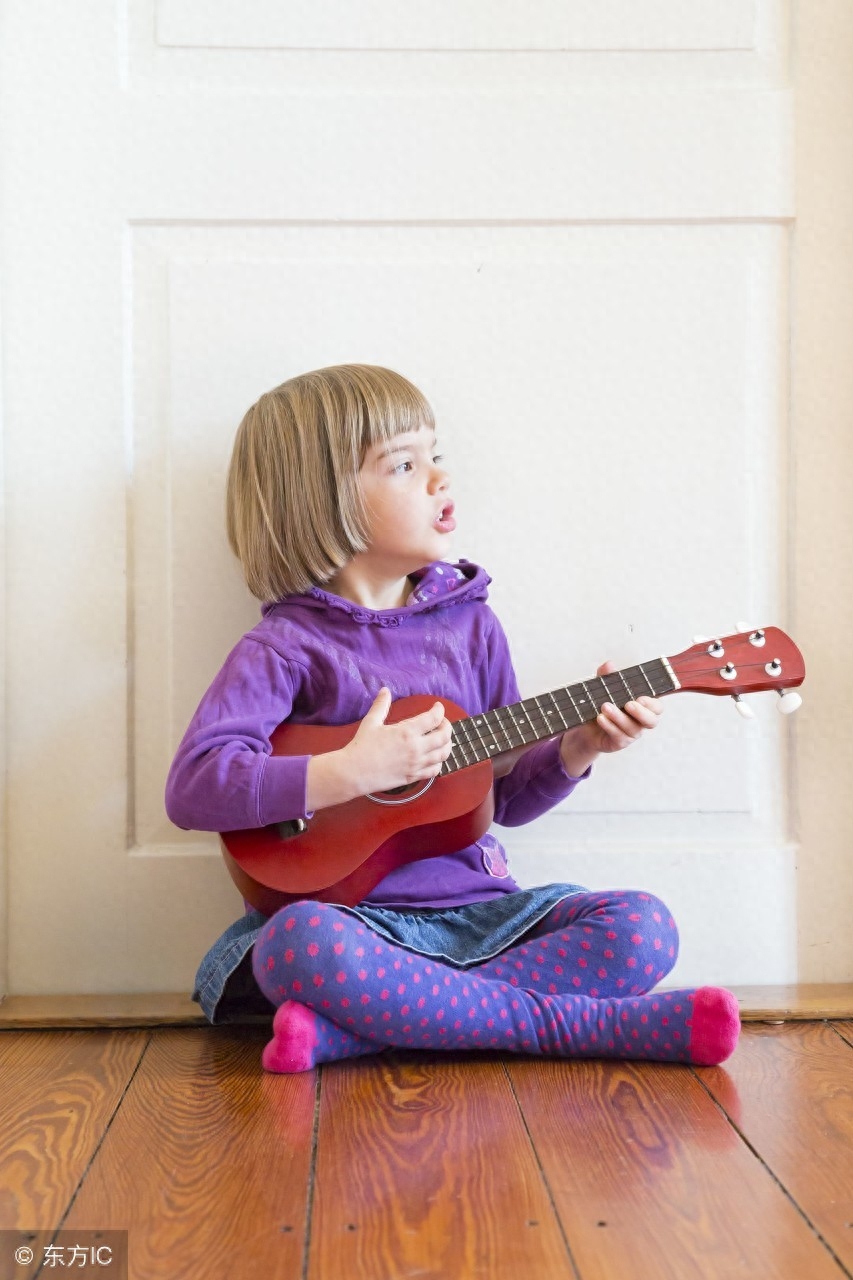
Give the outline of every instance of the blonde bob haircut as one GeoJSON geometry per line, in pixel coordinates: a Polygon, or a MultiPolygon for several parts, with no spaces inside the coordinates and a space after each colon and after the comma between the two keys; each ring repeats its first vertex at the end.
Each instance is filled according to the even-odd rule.
{"type": "Polygon", "coordinates": [[[250,592],[261,601],[274,601],[330,580],[356,553],[367,549],[368,517],[358,476],[369,447],[404,433],[435,425],[432,409],[420,391],[401,375],[383,367],[349,363],[311,371],[288,380],[265,394],[247,411],[237,430],[227,479],[226,524],[229,544],[240,561],[250,592]]]}

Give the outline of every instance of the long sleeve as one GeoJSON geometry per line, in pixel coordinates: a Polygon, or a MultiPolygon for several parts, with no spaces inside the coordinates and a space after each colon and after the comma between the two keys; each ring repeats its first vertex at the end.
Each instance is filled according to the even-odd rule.
{"type": "Polygon", "coordinates": [[[246,636],[238,642],[201,701],[177,751],[168,776],[165,795],[166,810],[171,821],[184,829],[226,831],[252,828],[306,816],[306,785],[309,756],[289,757],[271,755],[270,735],[290,714],[302,672],[298,664],[286,661],[271,646],[246,636]]]}
{"type": "MultiPolygon", "coordinates": [[[[560,754],[560,736],[536,744],[523,754],[510,772],[495,781],[495,822],[504,826],[519,826],[534,820],[571,794],[579,782],[591,776],[591,766],[578,778],[572,778],[564,769],[560,754]]],[[[506,635],[496,616],[489,640],[488,664],[489,686],[489,709],[509,705],[521,700],[506,635]]]]}

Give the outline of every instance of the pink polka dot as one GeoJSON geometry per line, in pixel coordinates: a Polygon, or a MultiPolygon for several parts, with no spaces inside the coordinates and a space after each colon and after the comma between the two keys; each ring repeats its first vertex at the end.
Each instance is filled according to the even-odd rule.
{"type": "Polygon", "coordinates": [[[293,961],[295,953],[292,949],[288,949],[284,954],[284,958],[287,963],[291,963],[293,961]]]}
{"type": "Polygon", "coordinates": [[[313,981],[314,985],[318,987],[324,985],[324,980],[321,974],[315,974],[313,977],[313,981]]]}
{"type": "Polygon", "coordinates": [[[370,997],[367,993],[363,993],[360,998],[362,1005],[364,1005],[370,1002],[370,997]]]}
{"type": "Polygon", "coordinates": [[[642,944],[643,940],[642,936],[637,933],[631,934],[631,942],[637,945],[642,944]]]}
{"type": "Polygon", "coordinates": [[[358,976],[361,981],[365,980],[367,976],[367,972],[364,968],[358,971],[358,976]]]}
{"type": "Polygon", "coordinates": [[[308,919],[309,926],[316,927],[321,923],[319,916],[314,916],[308,919]]]}
{"type": "Polygon", "coordinates": [[[340,984],[346,981],[347,977],[346,973],[340,970],[336,975],[336,979],[340,984]]]}
{"type": "Polygon", "coordinates": [[[289,917],[285,923],[285,928],[290,931],[296,924],[296,919],[293,917],[289,917]]]}
{"type": "Polygon", "coordinates": [[[345,945],[342,941],[334,944],[333,949],[334,953],[339,955],[342,954],[345,949],[345,945]]]}
{"type": "Polygon", "coordinates": [[[343,923],[339,922],[334,922],[332,927],[336,931],[343,931],[344,927],[343,923]]]}
{"type": "Polygon", "coordinates": [[[308,954],[313,957],[317,955],[319,951],[319,946],[315,943],[310,943],[306,948],[308,954]]]}
{"type": "Polygon", "coordinates": [[[636,967],[636,958],[632,956],[627,959],[626,963],[628,967],[636,967]]]}

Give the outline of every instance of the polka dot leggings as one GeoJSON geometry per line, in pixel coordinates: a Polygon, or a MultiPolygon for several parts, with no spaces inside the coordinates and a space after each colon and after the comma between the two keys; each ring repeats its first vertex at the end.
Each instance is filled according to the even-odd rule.
{"type": "Polygon", "coordinates": [[[678,953],[678,931],[667,907],[653,895],[631,890],[577,893],[554,906],[520,941],[486,962],[465,969],[412,952],[384,938],[357,918],[329,904],[303,899],[273,915],[255,941],[251,964],[259,987],[276,1008],[273,1039],[264,1049],[263,1064],[269,1071],[305,1071],[321,1062],[373,1053],[388,1045],[439,1050],[488,1049],[561,1057],[645,1058],[661,1061],[720,1062],[734,1050],[739,1030],[738,1002],[730,992],[715,987],[686,988],[653,996],[647,993],[673,969],[678,953]]]}

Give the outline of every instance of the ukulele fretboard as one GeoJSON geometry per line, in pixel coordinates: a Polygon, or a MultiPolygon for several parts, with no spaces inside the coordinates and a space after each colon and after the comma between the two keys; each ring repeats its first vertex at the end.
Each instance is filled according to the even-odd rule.
{"type": "Polygon", "coordinates": [[[678,689],[680,685],[668,661],[662,658],[601,676],[454,722],[451,754],[441,767],[442,776],[517,748],[550,738],[595,719],[604,703],[609,702],[620,708],[643,695],[657,697],[678,689]]]}

